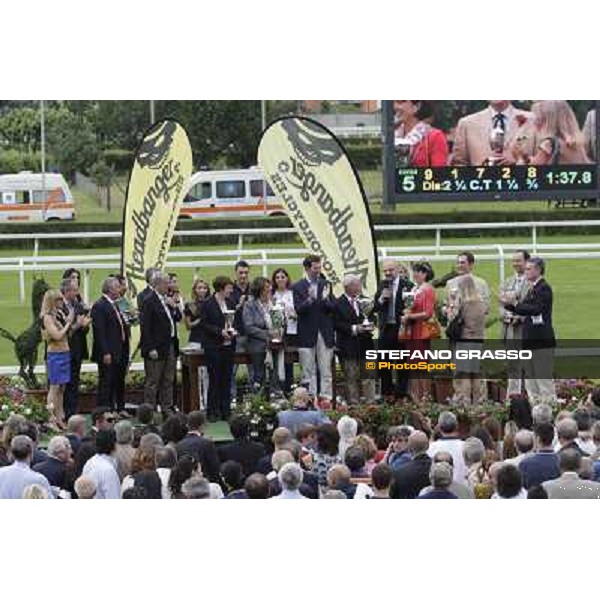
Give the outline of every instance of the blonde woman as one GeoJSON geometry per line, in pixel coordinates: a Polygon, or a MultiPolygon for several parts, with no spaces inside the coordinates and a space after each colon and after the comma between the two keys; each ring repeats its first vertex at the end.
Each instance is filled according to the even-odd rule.
{"type": "Polygon", "coordinates": [[[586,154],[584,137],[581,131],[574,113],[567,101],[561,100],[544,100],[535,102],[531,108],[536,139],[538,143],[532,156],[527,156],[519,141],[519,134],[513,147],[512,152],[518,163],[537,165],[554,165],[587,164],[591,162],[586,154]]]}
{"type": "Polygon", "coordinates": [[[72,310],[66,308],[62,294],[56,290],[48,290],[44,296],[40,316],[42,320],[42,335],[47,344],[47,356],[46,361],[47,367],[48,389],[47,405],[51,416],[50,423],[60,430],[66,429],[63,399],[65,385],[70,381],[70,355],[68,339],[68,333],[74,319],[74,314],[72,310]]]}
{"type": "MultiPolygon", "coordinates": [[[[460,337],[456,344],[456,350],[481,350],[483,345],[486,315],[486,304],[478,290],[471,274],[458,277],[456,303],[452,308],[451,318],[461,317],[463,322],[462,331],[460,337]]],[[[483,382],[480,378],[480,362],[476,359],[461,359],[456,361],[456,377],[454,381],[454,401],[466,404],[482,402],[485,398],[483,382]]]]}

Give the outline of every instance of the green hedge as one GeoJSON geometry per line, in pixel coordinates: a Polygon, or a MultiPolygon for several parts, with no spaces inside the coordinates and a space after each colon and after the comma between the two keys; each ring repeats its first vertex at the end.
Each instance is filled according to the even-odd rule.
{"type": "Polygon", "coordinates": [[[102,153],[103,158],[108,165],[114,168],[117,173],[129,173],[132,167],[133,159],[133,151],[117,148],[104,150],[102,153]]]}
{"type": "Polygon", "coordinates": [[[21,171],[30,171],[39,172],[41,168],[41,156],[39,152],[21,152],[9,149],[10,150],[0,150],[0,174],[8,174],[17,173],[21,171]]]}
{"type": "Polygon", "coordinates": [[[372,145],[370,144],[362,144],[358,145],[354,144],[346,144],[345,148],[352,162],[357,169],[372,169],[381,168],[382,162],[382,148],[381,144],[372,145]]]}
{"type": "MultiPolygon", "coordinates": [[[[505,236],[509,234],[528,235],[531,229],[518,226],[519,221],[577,220],[583,217],[588,220],[600,220],[600,209],[586,209],[583,215],[580,209],[563,209],[556,212],[534,212],[504,213],[479,211],[466,214],[462,212],[451,212],[434,215],[426,214],[397,215],[390,213],[373,215],[375,224],[420,224],[436,222],[440,223],[515,222],[515,227],[509,230],[468,230],[454,232],[465,237],[484,237],[505,236]]],[[[180,231],[193,230],[254,228],[258,229],[290,227],[292,223],[285,217],[273,217],[264,219],[241,219],[181,220],[177,226],[180,231]]],[[[89,232],[106,230],[111,231],[119,231],[119,225],[61,221],[63,222],[15,224],[0,223],[0,235],[8,233],[89,232]]],[[[118,242],[114,239],[94,239],[83,237],[68,241],[69,248],[91,248],[114,247],[118,242]]],[[[244,235],[244,243],[280,243],[300,239],[285,233],[274,233],[268,236],[262,235],[244,235]]],[[[401,235],[406,238],[432,239],[433,231],[387,231],[377,233],[378,240],[396,239],[401,235]]],[[[582,226],[567,229],[554,227],[543,228],[543,233],[552,234],[569,232],[573,234],[598,233],[598,228],[582,226]]],[[[230,245],[237,244],[237,236],[233,234],[226,234],[209,238],[213,245],[230,245]]],[[[207,241],[197,237],[178,236],[173,238],[173,246],[203,244],[207,241]]],[[[1,240],[3,248],[31,248],[32,244],[31,240],[1,240]]],[[[41,245],[45,248],[65,248],[65,242],[58,240],[44,240],[41,245]]]]}

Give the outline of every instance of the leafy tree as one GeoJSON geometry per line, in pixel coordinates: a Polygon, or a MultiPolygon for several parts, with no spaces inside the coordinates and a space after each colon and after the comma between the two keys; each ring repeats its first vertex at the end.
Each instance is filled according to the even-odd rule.
{"type": "Polygon", "coordinates": [[[92,165],[96,162],[99,152],[95,133],[90,123],[85,117],[73,113],[65,105],[48,112],[48,132],[47,139],[48,149],[55,167],[70,180],[74,179],[75,172],[80,171],[88,174],[92,165]]]}

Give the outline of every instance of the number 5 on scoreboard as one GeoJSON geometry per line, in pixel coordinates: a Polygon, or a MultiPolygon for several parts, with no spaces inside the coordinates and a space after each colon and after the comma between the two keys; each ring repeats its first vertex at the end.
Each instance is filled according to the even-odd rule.
{"type": "Polygon", "coordinates": [[[414,175],[404,175],[402,178],[402,188],[404,192],[410,192],[414,191],[416,187],[414,179],[414,175]]]}

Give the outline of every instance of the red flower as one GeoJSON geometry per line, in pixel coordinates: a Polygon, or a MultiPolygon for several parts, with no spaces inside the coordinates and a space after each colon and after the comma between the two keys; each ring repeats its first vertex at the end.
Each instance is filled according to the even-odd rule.
{"type": "Polygon", "coordinates": [[[522,114],[519,114],[515,116],[515,119],[519,127],[523,126],[527,121],[528,120],[526,116],[522,114]]]}

